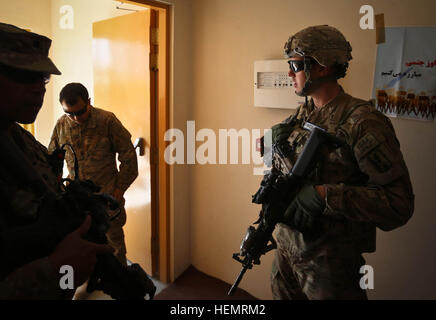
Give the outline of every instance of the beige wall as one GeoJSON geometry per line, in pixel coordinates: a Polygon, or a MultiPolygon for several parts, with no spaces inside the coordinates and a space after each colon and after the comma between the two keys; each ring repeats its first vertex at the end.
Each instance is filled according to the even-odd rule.
{"type": "MultiPolygon", "coordinates": [[[[94,100],[94,87],[92,56],[92,23],[98,21],[131,13],[130,11],[120,10],[116,9],[117,2],[110,0],[51,0],[51,24],[53,40],[53,57],[56,64],[61,71],[62,75],[53,79],[53,94],[52,98],[54,107],[54,120],[58,119],[63,113],[59,103],[59,93],[64,86],[71,82],[80,82],[88,89],[91,99],[92,104],[94,100]],[[59,22],[62,15],[59,9],[64,5],[70,5],[74,10],[74,29],[61,29],[59,22]]],[[[99,107],[104,109],[104,105],[99,107]]]]}
{"type": "MultiPolygon", "coordinates": [[[[436,3],[432,0],[394,1],[332,0],[328,1],[312,0],[301,1],[279,0],[196,0],[194,7],[193,37],[192,117],[196,122],[196,128],[212,128],[217,132],[218,128],[267,128],[288,116],[289,110],[253,108],[253,62],[257,60],[282,58],[283,44],[291,34],[309,25],[328,24],[339,28],[353,45],[353,58],[348,76],[342,83],[346,91],[358,97],[369,99],[371,94],[376,51],[374,31],[359,29],[359,6],[366,4],[373,5],[376,13],[384,13],[386,26],[436,25],[435,15],[436,3]]],[[[405,227],[388,233],[378,232],[378,251],[365,257],[375,270],[375,289],[368,294],[371,299],[422,298],[436,298],[436,291],[432,286],[436,276],[435,233],[436,218],[434,214],[436,206],[432,200],[436,180],[432,163],[436,152],[433,137],[436,132],[436,124],[407,120],[393,120],[412,179],[416,195],[416,214],[405,227]]],[[[256,219],[259,207],[250,203],[252,194],[257,190],[261,178],[252,174],[252,165],[196,165],[190,167],[191,248],[193,265],[203,272],[219,278],[229,283],[233,282],[241,266],[231,259],[231,254],[237,250],[248,225],[256,219]]],[[[270,299],[269,276],[273,253],[262,258],[262,264],[247,273],[240,286],[257,297],[265,299],[270,299]]]]}
{"type": "MultiPolygon", "coordinates": [[[[192,0],[171,0],[167,2],[172,4],[171,15],[171,52],[171,78],[170,127],[180,129],[186,133],[186,121],[192,119],[193,79],[192,81],[194,60],[192,59],[193,49],[193,40],[192,38],[193,26],[192,20],[193,14],[192,0]]],[[[171,222],[170,229],[171,279],[175,279],[184,271],[189,267],[192,262],[191,243],[191,234],[192,230],[191,221],[191,167],[188,165],[176,165],[170,167],[170,172],[171,188],[170,192],[171,198],[171,222]]]]}
{"type": "Polygon", "coordinates": [[[35,124],[35,134],[37,139],[45,145],[49,143],[53,127],[56,120],[62,113],[58,100],[59,92],[65,84],[73,81],[82,82],[88,89],[92,98],[93,94],[92,53],[92,22],[130,13],[130,11],[118,10],[114,7],[120,3],[110,0],[17,0],[11,1],[1,0],[0,22],[9,23],[48,37],[53,40],[49,55],[63,75],[59,76],[53,75],[47,89],[43,107],[39,114],[35,124]],[[59,20],[61,16],[59,10],[61,6],[67,4],[73,7],[75,15],[75,30],[62,30],[59,26],[59,20]]]}
{"type": "MultiPolygon", "coordinates": [[[[120,3],[110,0],[17,0],[11,1],[1,0],[0,21],[13,24],[23,28],[29,28],[33,31],[49,37],[53,40],[51,51],[52,59],[61,71],[62,76],[53,76],[51,81],[47,88],[44,104],[36,123],[36,136],[44,145],[48,145],[55,122],[62,113],[58,100],[59,93],[63,86],[70,82],[76,81],[81,82],[87,87],[93,100],[92,46],[92,22],[130,13],[129,11],[116,10],[115,5],[120,3]],[[59,25],[61,15],[59,11],[61,6],[67,4],[73,6],[75,17],[75,28],[71,30],[62,30],[59,25]]],[[[171,127],[177,127],[184,128],[186,119],[191,119],[192,85],[191,81],[192,67],[192,40],[190,34],[192,30],[192,14],[191,1],[181,0],[170,0],[169,3],[173,4],[171,15],[171,49],[177,51],[177,56],[172,56],[171,65],[171,127]]],[[[189,166],[177,166],[171,168],[171,263],[171,279],[177,278],[191,263],[190,244],[189,177],[189,166]]]]}
{"type": "MultiPolygon", "coordinates": [[[[287,116],[290,111],[275,109],[254,108],[252,84],[253,64],[255,60],[280,58],[283,45],[289,35],[308,25],[327,23],[341,29],[352,44],[354,59],[351,63],[349,75],[342,83],[348,92],[362,98],[368,98],[371,92],[376,50],[374,31],[363,31],[358,26],[360,5],[371,4],[377,13],[384,13],[386,26],[436,25],[434,15],[436,4],[431,0],[374,1],[346,0],[307,0],[303,2],[288,0],[169,0],[173,5],[172,44],[171,127],[180,128],[186,133],[186,120],[195,120],[197,129],[210,127],[216,131],[220,128],[267,128],[287,116]]],[[[250,203],[252,195],[257,189],[261,177],[252,175],[252,165],[176,165],[171,167],[171,233],[172,277],[176,278],[191,264],[206,273],[232,283],[241,266],[230,258],[237,249],[248,225],[256,219],[259,207],[250,203]]],[[[436,298],[436,293],[431,287],[436,275],[434,217],[435,206],[432,200],[436,177],[432,169],[432,161],[436,150],[430,139],[436,132],[435,124],[423,122],[393,119],[412,178],[416,196],[415,216],[405,227],[388,233],[379,232],[377,253],[367,255],[367,262],[375,267],[375,290],[369,294],[370,298],[436,298]]],[[[81,81],[92,90],[92,68],[88,63],[92,57],[89,45],[90,24],[83,19],[88,18],[98,20],[114,16],[113,7],[98,11],[92,10],[104,1],[24,0],[2,1],[0,21],[14,24],[54,38],[52,56],[64,75],[52,79],[53,90],[49,85],[45,103],[37,122],[38,137],[44,144],[48,142],[55,120],[61,112],[58,102],[58,92],[69,81],[81,81]],[[79,22],[75,31],[60,30],[58,26],[60,4],[76,5],[79,22]],[[87,34],[85,40],[77,32],[87,34]]],[[[269,276],[272,253],[262,258],[262,264],[247,273],[240,286],[257,297],[270,299],[269,276]]]]}
{"type": "MultiPolygon", "coordinates": [[[[12,24],[25,29],[30,29],[31,31],[51,38],[51,25],[50,10],[51,0],[15,0],[13,1],[1,0],[0,18],[0,22],[12,24]]],[[[47,92],[45,96],[44,103],[42,108],[35,123],[35,135],[37,139],[45,144],[49,141],[51,135],[51,131],[53,120],[53,105],[51,97],[52,95],[52,83],[47,84],[47,92]]],[[[52,57],[53,48],[50,51],[52,57]]]]}
{"type": "MultiPolygon", "coordinates": [[[[130,13],[131,12],[114,9],[117,2],[109,0],[52,0],[51,10],[52,14],[52,30],[54,42],[54,60],[64,74],[54,81],[53,103],[55,107],[53,111],[55,120],[63,113],[58,102],[59,92],[66,83],[79,81],[89,89],[91,99],[93,99],[92,46],[92,22],[130,13]],[[75,30],[62,30],[59,26],[59,8],[67,3],[74,8],[75,16],[75,30]]],[[[171,0],[172,7],[171,38],[172,43],[171,48],[178,54],[172,55],[171,68],[172,75],[170,113],[170,127],[184,128],[186,119],[190,119],[192,83],[191,79],[192,69],[192,41],[190,36],[192,21],[191,1],[182,0],[171,0]]],[[[190,241],[189,180],[189,168],[185,166],[171,167],[171,223],[170,230],[171,278],[176,278],[191,264],[190,241]]]]}

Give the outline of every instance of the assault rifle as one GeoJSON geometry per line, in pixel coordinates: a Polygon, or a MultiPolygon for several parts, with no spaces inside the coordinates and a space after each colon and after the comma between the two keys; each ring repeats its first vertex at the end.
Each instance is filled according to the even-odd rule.
{"type": "Polygon", "coordinates": [[[304,129],[311,131],[310,135],[303,149],[294,166],[289,163],[288,158],[292,150],[287,140],[276,142],[272,147],[272,152],[278,155],[280,162],[281,169],[280,171],[274,167],[265,175],[256,194],[252,196],[252,202],[258,204],[262,205],[258,220],[253,224],[257,224],[257,228],[250,225],[240,247],[240,252],[233,254],[232,258],[242,264],[242,269],[228,293],[229,296],[234,293],[247,270],[252,268],[254,264],[260,264],[260,257],[278,246],[272,234],[277,223],[281,221],[285,211],[299,190],[306,176],[314,162],[318,150],[320,146],[326,143],[330,144],[335,148],[346,145],[342,140],[330,134],[325,130],[310,123],[306,122],[304,129]]]}
{"type": "MultiPolygon", "coordinates": [[[[75,180],[63,179],[63,190],[59,195],[48,187],[19,148],[4,135],[0,136],[0,147],[2,154],[0,161],[1,166],[13,173],[12,177],[17,177],[20,183],[28,186],[33,191],[26,196],[33,195],[29,202],[38,203],[38,210],[25,221],[15,221],[15,229],[4,230],[1,241],[3,258],[0,279],[19,267],[32,261],[49,255],[54,251],[56,246],[66,235],[79,227],[87,215],[91,215],[92,223],[85,238],[89,241],[101,244],[108,244],[106,234],[110,225],[110,221],[118,215],[116,213],[110,218],[108,212],[119,212],[119,203],[109,195],[98,194],[100,188],[91,181],[83,181],[78,179],[78,166],[75,154],[75,180]]],[[[97,262],[88,282],[87,291],[101,290],[115,299],[145,299],[146,295],[152,300],[157,289],[144,270],[137,264],[125,266],[112,254],[99,254],[97,258],[97,262]]],[[[63,164],[63,158],[65,151],[63,146],[53,154],[52,163],[63,164]]],[[[57,175],[61,172],[58,165],[57,175]]]]}

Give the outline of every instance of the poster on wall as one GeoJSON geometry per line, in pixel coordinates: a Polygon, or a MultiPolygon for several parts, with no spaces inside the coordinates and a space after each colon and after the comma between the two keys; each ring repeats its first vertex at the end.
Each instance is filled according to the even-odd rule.
{"type": "Polygon", "coordinates": [[[386,42],[378,45],[376,66],[374,78],[373,97],[376,101],[376,105],[379,110],[388,116],[402,118],[435,121],[436,107],[436,27],[390,27],[385,29],[386,42]]]}

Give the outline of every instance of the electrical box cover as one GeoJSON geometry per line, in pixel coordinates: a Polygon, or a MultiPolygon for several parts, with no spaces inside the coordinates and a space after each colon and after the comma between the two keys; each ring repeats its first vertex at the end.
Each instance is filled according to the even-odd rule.
{"type": "Polygon", "coordinates": [[[290,109],[294,109],[304,102],[304,98],[297,96],[294,89],[292,79],[288,76],[289,66],[286,59],[282,59],[278,60],[270,60],[254,61],[254,107],[261,107],[277,108],[290,109]]]}

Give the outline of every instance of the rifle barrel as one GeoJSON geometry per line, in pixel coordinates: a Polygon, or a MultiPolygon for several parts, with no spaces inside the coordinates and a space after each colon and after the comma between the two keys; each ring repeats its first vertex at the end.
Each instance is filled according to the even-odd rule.
{"type": "Polygon", "coordinates": [[[248,265],[244,265],[238,276],[236,280],[232,286],[228,293],[228,296],[232,296],[234,292],[237,288],[244,275],[248,268],[248,265]]]}

